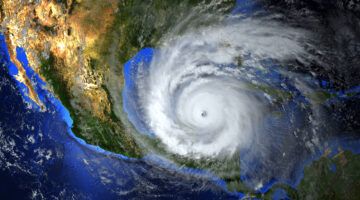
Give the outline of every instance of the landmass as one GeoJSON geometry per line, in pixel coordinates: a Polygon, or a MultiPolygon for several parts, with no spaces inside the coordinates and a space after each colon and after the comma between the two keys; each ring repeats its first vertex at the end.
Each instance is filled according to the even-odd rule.
{"type": "MultiPolygon", "coordinates": [[[[6,36],[9,50],[12,55],[12,61],[19,70],[19,75],[28,88],[30,97],[35,103],[40,104],[30,80],[26,77],[19,62],[14,58],[15,47],[21,47],[25,49],[30,66],[47,82],[49,87],[57,96],[69,111],[71,116],[74,121],[73,132],[87,142],[101,147],[107,150],[133,157],[141,157],[144,153],[120,118],[114,111],[114,102],[121,104],[119,98],[114,99],[115,94],[111,94],[111,84],[109,80],[117,72],[119,95],[123,84],[122,65],[144,47],[155,46],[158,41],[167,30],[182,19],[181,18],[188,13],[191,7],[208,2],[199,0],[175,1],[156,1],[146,2],[138,0],[123,1],[109,0],[100,1],[92,0],[64,0],[60,1],[46,0],[37,2],[31,1],[25,2],[18,0],[3,0],[1,4],[1,23],[2,31],[6,36]]],[[[235,2],[231,0],[224,0],[220,6],[226,5],[230,7],[235,2]]],[[[212,9],[216,9],[218,5],[214,5],[212,9]]]]}

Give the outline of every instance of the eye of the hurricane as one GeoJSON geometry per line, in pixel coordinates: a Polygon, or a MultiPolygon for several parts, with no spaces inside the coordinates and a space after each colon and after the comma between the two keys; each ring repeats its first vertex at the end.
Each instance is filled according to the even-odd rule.
{"type": "Polygon", "coordinates": [[[208,114],[206,110],[205,110],[201,112],[201,116],[204,118],[207,117],[208,114]]]}

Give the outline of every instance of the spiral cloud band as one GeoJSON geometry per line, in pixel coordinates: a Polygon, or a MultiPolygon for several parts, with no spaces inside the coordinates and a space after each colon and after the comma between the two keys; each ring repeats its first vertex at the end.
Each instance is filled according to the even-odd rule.
{"type": "Polygon", "coordinates": [[[136,70],[133,80],[136,84],[136,101],[137,109],[143,130],[153,133],[167,148],[170,152],[184,156],[188,156],[197,158],[203,157],[231,156],[240,149],[248,147],[263,131],[261,130],[266,110],[273,100],[270,94],[263,91],[251,91],[253,87],[257,88],[261,84],[272,84],[263,82],[257,71],[266,70],[269,61],[282,61],[294,57],[301,59],[306,53],[300,42],[307,33],[304,31],[282,26],[275,22],[250,19],[244,19],[231,23],[190,30],[184,34],[165,38],[163,44],[154,54],[150,63],[141,65],[136,70]]]}

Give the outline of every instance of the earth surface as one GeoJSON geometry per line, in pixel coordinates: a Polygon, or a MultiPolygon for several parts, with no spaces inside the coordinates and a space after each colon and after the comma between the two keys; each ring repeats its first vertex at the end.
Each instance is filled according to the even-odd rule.
{"type": "Polygon", "coordinates": [[[0,65],[0,197],[6,199],[360,199],[360,66],[360,2],[353,0],[331,1],[313,0],[309,1],[233,0],[214,1],[208,0],[162,1],[119,0],[15,1],[1,0],[0,65]]]}

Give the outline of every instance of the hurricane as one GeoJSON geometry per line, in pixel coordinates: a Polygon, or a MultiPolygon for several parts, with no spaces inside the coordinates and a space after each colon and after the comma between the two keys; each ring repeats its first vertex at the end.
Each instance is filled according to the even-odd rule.
{"type": "Polygon", "coordinates": [[[324,89],[316,75],[296,70],[298,66],[308,66],[314,63],[325,64],[320,57],[329,53],[327,48],[320,47],[317,34],[299,25],[286,23],[277,15],[267,15],[260,13],[253,15],[233,14],[219,17],[192,15],[163,36],[157,48],[146,48],[125,65],[125,87],[123,93],[124,108],[129,120],[140,134],[151,139],[141,140],[151,151],[164,156],[176,162],[183,160],[200,163],[207,162],[206,167],[221,177],[231,178],[240,176],[251,188],[260,189],[272,180],[276,180],[296,184],[301,176],[300,172],[305,162],[321,152],[329,144],[336,122],[328,116],[331,111],[330,100],[336,107],[336,100],[329,98],[337,93],[324,89]],[[208,164],[215,160],[228,166],[208,164]],[[156,141],[155,149],[150,141],[156,141]],[[234,175],[234,171],[239,171],[240,175],[234,175]]]}
{"type": "Polygon", "coordinates": [[[177,38],[173,38],[156,53],[150,66],[148,74],[139,76],[138,81],[140,104],[143,109],[145,120],[150,130],[156,134],[171,152],[187,156],[208,156],[231,155],[239,149],[246,147],[252,143],[258,134],[261,134],[260,128],[263,121],[264,111],[267,106],[271,105],[272,97],[264,92],[251,92],[249,83],[256,88],[257,82],[257,75],[251,72],[251,68],[266,68],[261,62],[265,59],[283,59],[303,53],[303,49],[296,39],[300,39],[299,34],[293,30],[288,30],[281,34],[276,30],[280,30],[279,25],[271,24],[261,26],[261,22],[248,20],[227,27],[217,26],[191,32],[177,38]],[[293,35],[298,38],[291,40],[287,38],[293,35]],[[246,27],[252,27],[253,32],[246,27]]]}

